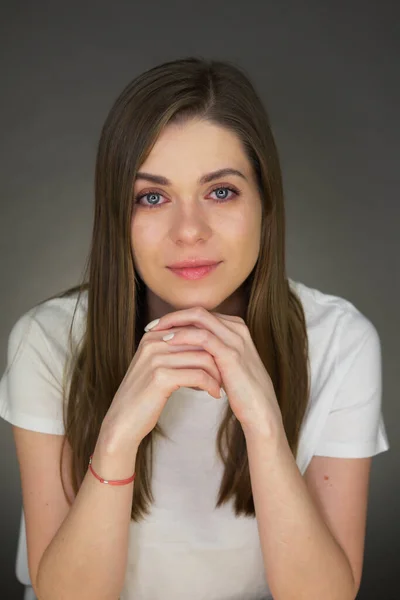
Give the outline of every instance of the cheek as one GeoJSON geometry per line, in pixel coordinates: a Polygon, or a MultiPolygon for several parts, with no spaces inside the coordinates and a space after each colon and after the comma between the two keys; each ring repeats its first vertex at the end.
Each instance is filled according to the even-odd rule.
{"type": "Polygon", "coordinates": [[[256,218],[249,218],[249,215],[243,214],[239,214],[235,219],[230,221],[225,224],[225,233],[229,238],[232,245],[237,248],[237,251],[241,253],[244,252],[248,253],[253,251],[254,248],[259,246],[261,230],[261,226],[260,221],[256,218]]]}
{"type": "Polygon", "coordinates": [[[152,245],[156,247],[161,234],[160,229],[156,224],[155,220],[139,218],[136,217],[131,220],[131,244],[137,254],[142,254],[144,248],[148,252],[152,245]]]}
{"type": "Polygon", "coordinates": [[[155,243],[155,238],[153,228],[137,219],[134,219],[131,224],[131,245],[132,253],[135,263],[140,265],[147,260],[152,254],[151,250],[152,242],[155,243]]]}

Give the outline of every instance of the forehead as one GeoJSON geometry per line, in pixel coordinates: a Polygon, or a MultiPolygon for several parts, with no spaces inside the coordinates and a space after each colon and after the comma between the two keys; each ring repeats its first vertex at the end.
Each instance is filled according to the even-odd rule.
{"type": "Polygon", "coordinates": [[[153,172],[170,178],[181,177],[185,174],[196,179],[206,172],[228,167],[235,168],[243,172],[246,176],[250,175],[251,168],[240,139],[233,131],[215,124],[199,120],[192,120],[184,124],[173,124],[166,126],[157,139],[147,158],[140,166],[140,171],[153,172]]]}

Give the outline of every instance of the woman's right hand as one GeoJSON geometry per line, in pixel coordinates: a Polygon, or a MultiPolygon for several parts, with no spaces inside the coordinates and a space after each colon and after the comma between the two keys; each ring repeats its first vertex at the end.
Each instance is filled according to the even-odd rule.
{"type": "Polygon", "coordinates": [[[102,426],[108,433],[109,445],[110,449],[121,448],[137,448],[142,440],[156,425],[163,408],[172,392],[181,387],[197,387],[219,399],[222,382],[219,370],[212,356],[206,351],[198,347],[186,345],[172,346],[161,339],[167,331],[149,331],[143,335],[136,352],[107,412],[102,426]]]}

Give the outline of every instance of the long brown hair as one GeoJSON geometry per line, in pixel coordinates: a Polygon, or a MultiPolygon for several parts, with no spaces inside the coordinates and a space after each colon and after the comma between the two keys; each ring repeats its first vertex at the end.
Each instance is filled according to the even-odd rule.
{"type": "MultiPolygon", "coordinates": [[[[75,496],[83,480],[104,418],[138,347],[147,320],[146,287],[134,268],[131,247],[131,225],[133,184],[136,173],[150,152],[161,131],[169,124],[196,117],[229,129],[239,137],[256,176],[262,203],[261,243],[258,261],[244,284],[247,302],[246,322],[258,352],[272,380],[282,415],[285,430],[293,455],[297,456],[300,429],[309,399],[308,344],[305,317],[301,302],[289,285],[285,270],[285,216],[281,168],[267,113],[256,91],[243,69],[230,62],[190,57],[161,64],[136,77],[122,92],[113,105],[104,124],[98,146],[95,174],[95,210],[91,247],[82,283],[52,298],[78,294],[70,332],[81,294],[87,293],[87,316],[81,344],[71,349],[70,372],[64,371],[64,415],[65,437],[73,450],[71,474],[75,496]],[[67,395],[67,380],[71,386],[67,395]]],[[[215,507],[232,499],[236,514],[255,516],[245,439],[240,423],[235,419],[228,403],[217,435],[216,446],[225,467],[215,507]]],[[[158,424],[141,442],[137,453],[131,517],[136,521],[148,514],[153,498],[151,484],[153,440],[155,435],[165,435],[158,424]]]]}

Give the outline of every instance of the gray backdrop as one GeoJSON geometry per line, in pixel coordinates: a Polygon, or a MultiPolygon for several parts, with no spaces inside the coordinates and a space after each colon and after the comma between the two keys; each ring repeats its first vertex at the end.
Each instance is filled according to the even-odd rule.
{"type": "MultiPolygon", "coordinates": [[[[386,1],[278,1],[182,2],[147,3],[131,2],[16,2],[2,2],[1,36],[1,124],[0,279],[1,285],[0,368],[5,369],[7,335],[19,316],[40,300],[78,281],[88,252],[92,223],[94,163],[99,132],[113,101],[128,82],[140,72],[161,62],[193,54],[238,61],[249,73],[266,103],[281,156],[287,204],[287,262],[289,276],[310,286],[350,299],[376,326],[381,337],[383,356],[383,409],[391,450],[373,459],[363,578],[359,598],[394,600],[400,553],[398,511],[399,502],[397,425],[399,414],[398,346],[399,322],[399,182],[398,155],[400,90],[399,79],[399,3],[386,1]]],[[[1,521],[1,599],[22,599],[23,587],[15,579],[16,548],[22,503],[18,468],[10,424],[0,420],[2,502],[1,521]]]]}

